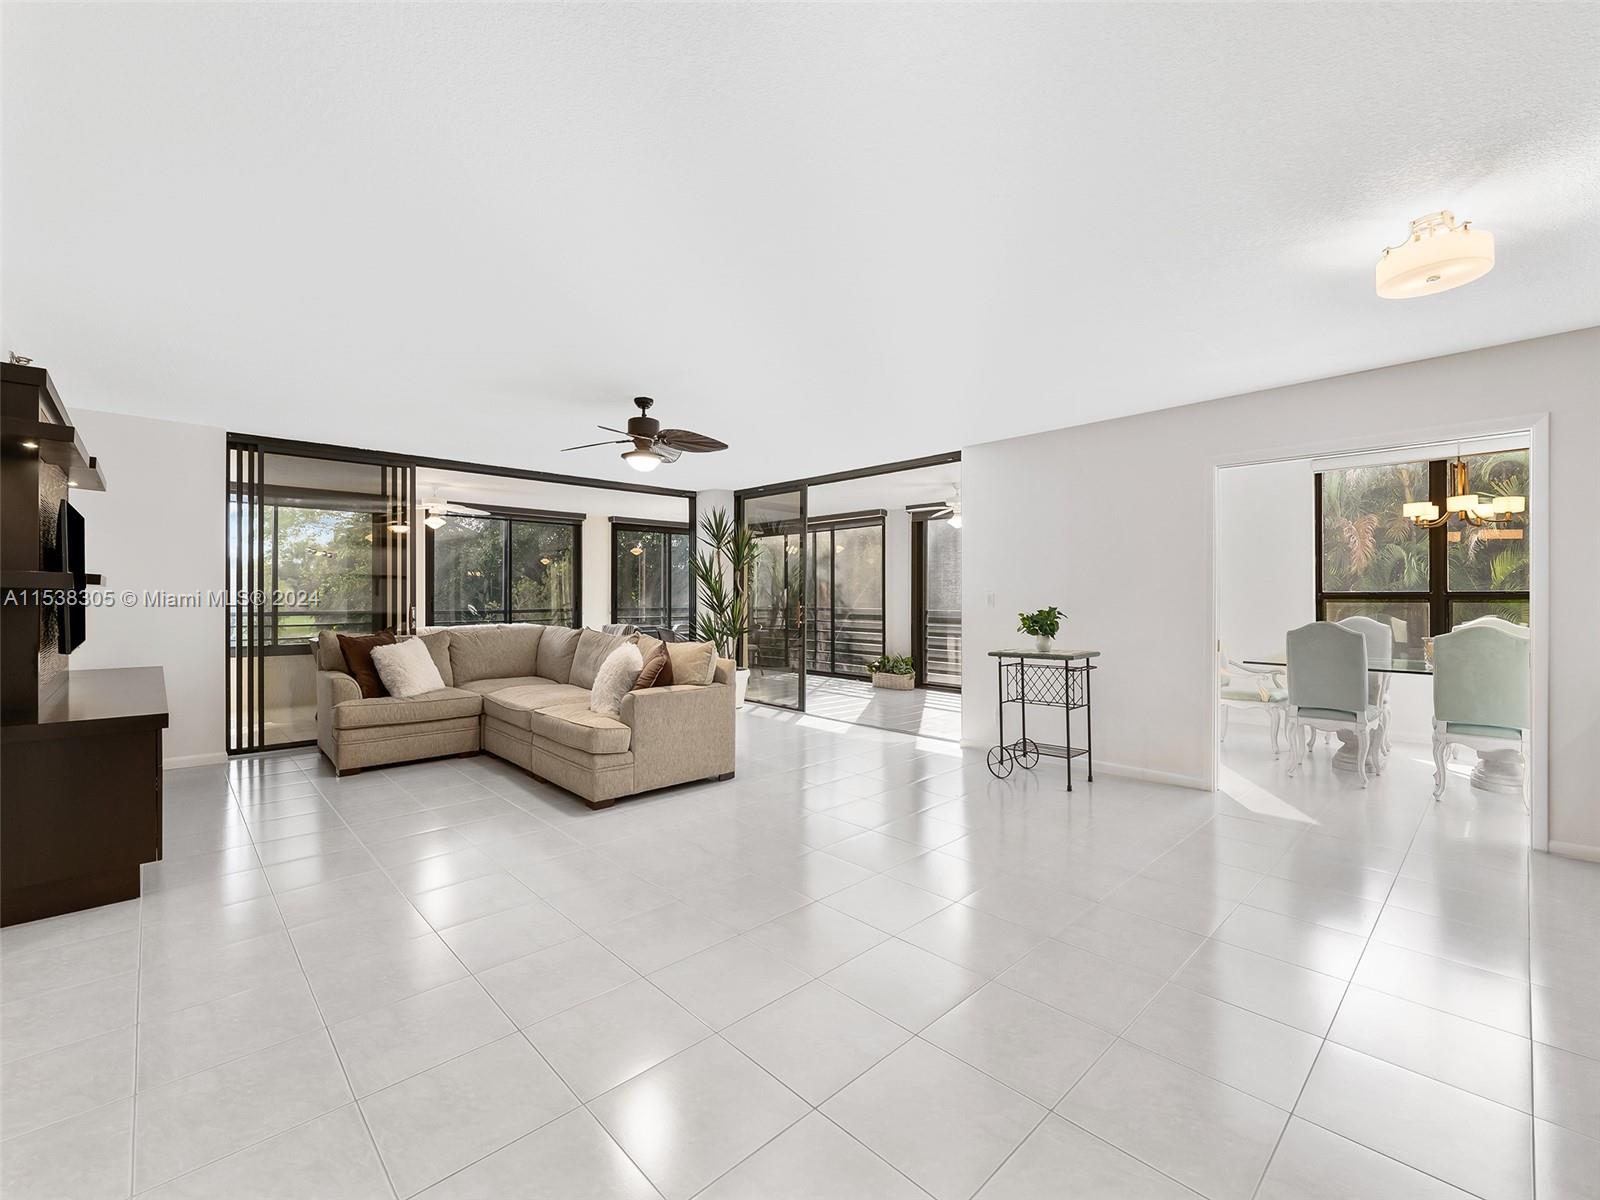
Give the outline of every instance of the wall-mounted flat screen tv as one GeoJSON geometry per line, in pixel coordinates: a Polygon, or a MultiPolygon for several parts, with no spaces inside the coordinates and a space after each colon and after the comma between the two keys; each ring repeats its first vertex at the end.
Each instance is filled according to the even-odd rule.
{"type": "Polygon", "coordinates": [[[54,544],[46,547],[44,569],[51,571],[72,573],[73,581],[72,590],[77,593],[79,602],[59,607],[57,615],[58,649],[61,654],[69,654],[86,640],[86,607],[83,602],[86,585],[84,546],[84,522],[81,515],[64,499],[59,503],[54,544]]]}

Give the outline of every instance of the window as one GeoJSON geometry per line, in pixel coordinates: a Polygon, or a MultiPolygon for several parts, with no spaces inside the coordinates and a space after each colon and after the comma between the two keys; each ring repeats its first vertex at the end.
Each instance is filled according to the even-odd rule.
{"type": "Polygon", "coordinates": [[[694,587],[692,572],[692,538],[686,527],[617,522],[613,522],[612,622],[690,633],[694,587]]]}
{"type": "Polygon", "coordinates": [[[934,519],[914,518],[913,537],[913,591],[914,655],[917,659],[918,683],[925,686],[959,689],[961,685],[962,655],[961,570],[961,530],[946,517],[934,519]]]}
{"type": "MultiPolygon", "coordinates": [[[[1443,507],[1450,485],[1446,459],[1323,471],[1316,476],[1318,619],[1336,621],[1359,614],[1387,621],[1394,628],[1397,657],[1423,658],[1423,640],[1479,616],[1496,615],[1521,623],[1529,621],[1527,513],[1507,525],[1478,527],[1457,517],[1434,529],[1417,528],[1401,516],[1402,503],[1429,500],[1443,507]]],[[[1527,494],[1527,450],[1467,456],[1469,487],[1482,494],[1527,494]]]]}
{"type": "Polygon", "coordinates": [[[884,575],[884,521],[881,512],[872,515],[821,519],[810,523],[807,552],[806,589],[807,672],[864,677],[868,661],[885,652],[884,575]]]}
{"type": "MultiPolygon", "coordinates": [[[[267,628],[267,647],[298,646],[315,640],[321,630],[368,633],[377,628],[374,561],[375,519],[372,512],[333,507],[309,506],[303,501],[294,505],[273,504],[269,495],[265,517],[264,558],[271,582],[271,605],[267,628]]],[[[360,498],[351,498],[350,504],[361,504],[360,498]]]]}
{"type": "Polygon", "coordinates": [[[571,626],[579,624],[581,564],[580,516],[498,513],[486,517],[449,516],[442,528],[427,530],[428,589],[427,602],[428,623],[437,625],[519,622],[571,626]]]}

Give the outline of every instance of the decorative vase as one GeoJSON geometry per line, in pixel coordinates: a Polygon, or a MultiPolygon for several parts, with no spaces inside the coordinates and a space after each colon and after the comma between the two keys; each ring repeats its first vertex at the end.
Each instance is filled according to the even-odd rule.
{"type": "Polygon", "coordinates": [[[747,668],[737,668],[735,672],[734,689],[736,708],[741,708],[745,706],[747,689],[751,671],[747,668]]]}
{"type": "Polygon", "coordinates": [[[1051,652],[1053,643],[1053,637],[1048,635],[1038,634],[1035,637],[1035,647],[1037,652],[1042,653],[1047,653],[1051,652]]]}

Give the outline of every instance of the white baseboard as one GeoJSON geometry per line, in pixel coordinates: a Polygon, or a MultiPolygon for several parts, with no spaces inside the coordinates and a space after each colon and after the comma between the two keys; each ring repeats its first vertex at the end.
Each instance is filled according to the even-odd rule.
{"type": "Polygon", "coordinates": [[[164,758],[162,765],[164,770],[168,770],[225,763],[229,760],[226,752],[214,752],[205,754],[171,757],[164,758]]]}
{"type": "Polygon", "coordinates": [[[1551,840],[1549,844],[1549,853],[1565,857],[1587,861],[1600,863],[1600,847],[1585,844],[1551,840]]]}
{"type": "Polygon", "coordinates": [[[1096,760],[1095,767],[1097,773],[1173,786],[1205,791],[1210,790],[1208,781],[1200,777],[1096,760]]]}

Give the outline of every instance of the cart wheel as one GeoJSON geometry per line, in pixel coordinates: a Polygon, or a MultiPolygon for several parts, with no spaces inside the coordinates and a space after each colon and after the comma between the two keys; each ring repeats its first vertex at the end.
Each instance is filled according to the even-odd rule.
{"type": "Polygon", "coordinates": [[[1031,770],[1038,763],[1040,756],[1039,746],[1033,740],[1024,738],[1014,745],[1013,753],[1018,763],[1025,769],[1031,770]]]}
{"type": "Polygon", "coordinates": [[[1012,773],[1014,760],[1011,752],[1006,746],[996,746],[989,751],[987,758],[987,766],[992,775],[999,779],[1004,779],[1012,773]]]}

